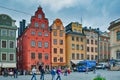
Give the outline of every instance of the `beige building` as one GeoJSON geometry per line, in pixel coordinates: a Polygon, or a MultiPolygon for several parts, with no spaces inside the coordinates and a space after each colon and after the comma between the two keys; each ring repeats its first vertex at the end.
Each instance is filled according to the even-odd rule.
{"type": "Polygon", "coordinates": [[[110,30],[110,46],[111,54],[111,58],[116,59],[120,59],[120,18],[116,20],[112,22],[111,22],[109,27],[108,30],[110,30]]]}
{"type": "Polygon", "coordinates": [[[90,26],[89,28],[85,27],[84,26],[83,31],[86,36],[87,48],[86,47],[87,53],[87,59],[90,60],[97,60],[98,58],[98,34],[94,28],[93,30],[90,26]]]}

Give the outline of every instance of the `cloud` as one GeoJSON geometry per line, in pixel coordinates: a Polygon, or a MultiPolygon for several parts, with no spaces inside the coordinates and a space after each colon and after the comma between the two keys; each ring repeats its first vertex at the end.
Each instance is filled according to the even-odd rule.
{"type": "Polygon", "coordinates": [[[56,12],[64,8],[68,8],[78,6],[90,4],[92,1],[93,0],[85,0],[87,1],[81,0],[40,0],[40,4],[41,4],[48,7],[49,8],[51,8],[49,9],[56,12]]]}

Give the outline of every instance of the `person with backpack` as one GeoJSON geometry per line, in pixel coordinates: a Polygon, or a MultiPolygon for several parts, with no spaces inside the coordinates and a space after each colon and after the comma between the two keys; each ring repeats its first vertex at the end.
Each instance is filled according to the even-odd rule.
{"type": "Polygon", "coordinates": [[[41,73],[41,75],[40,80],[44,80],[44,76],[45,72],[44,67],[42,66],[40,71],[41,73]]]}
{"type": "Polygon", "coordinates": [[[51,71],[52,79],[53,80],[55,80],[56,71],[54,67],[53,67],[51,71]]]}

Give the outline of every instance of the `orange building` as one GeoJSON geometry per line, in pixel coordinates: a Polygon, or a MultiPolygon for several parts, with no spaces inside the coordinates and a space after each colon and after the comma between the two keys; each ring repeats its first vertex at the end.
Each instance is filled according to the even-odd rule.
{"type": "Polygon", "coordinates": [[[61,20],[60,19],[56,19],[53,23],[51,27],[50,26],[51,30],[51,50],[52,48],[51,53],[52,59],[51,57],[52,62],[52,66],[61,66],[61,68],[65,66],[66,64],[66,49],[65,44],[66,46],[65,39],[65,32],[64,27],[61,20]]]}
{"type": "Polygon", "coordinates": [[[51,50],[50,45],[50,31],[48,27],[48,20],[45,16],[44,12],[43,12],[41,7],[38,7],[38,9],[35,13],[35,15],[31,17],[31,22],[25,29],[25,25],[24,21],[19,23],[21,24],[19,25],[21,25],[18,32],[19,32],[18,35],[19,33],[17,41],[17,63],[18,69],[23,70],[31,70],[33,66],[38,67],[38,66],[40,63],[44,63],[45,70],[46,69],[50,69],[51,65],[51,58],[50,54],[51,50]]]}

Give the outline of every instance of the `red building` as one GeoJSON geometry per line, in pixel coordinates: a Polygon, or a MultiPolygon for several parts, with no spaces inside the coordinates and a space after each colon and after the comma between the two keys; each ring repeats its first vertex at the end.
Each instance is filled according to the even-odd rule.
{"type": "Polygon", "coordinates": [[[31,70],[33,66],[38,67],[39,64],[44,63],[44,65],[45,69],[49,69],[51,66],[51,62],[50,55],[51,57],[50,52],[51,52],[50,43],[50,31],[48,25],[48,20],[45,16],[44,12],[43,12],[41,7],[38,7],[38,9],[35,13],[35,15],[31,17],[31,22],[26,28],[25,25],[25,20],[21,21],[20,23],[20,27],[18,31],[17,48],[17,63],[18,69],[23,70],[31,70]]]}

